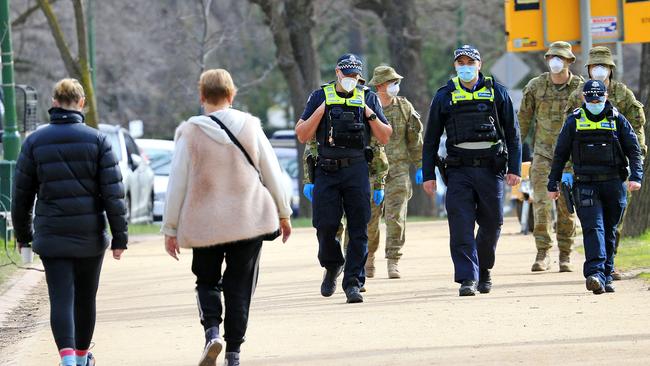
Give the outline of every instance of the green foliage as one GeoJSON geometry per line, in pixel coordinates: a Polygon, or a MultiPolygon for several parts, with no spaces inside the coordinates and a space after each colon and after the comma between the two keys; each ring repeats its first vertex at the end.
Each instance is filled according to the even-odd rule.
{"type": "Polygon", "coordinates": [[[14,273],[17,267],[11,264],[10,258],[16,263],[21,263],[21,257],[19,253],[15,250],[15,242],[10,242],[8,246],[7,250],[5,250],[5,245],[4,240],[0,240],[0,284],[4,282],[12,273],[14,273]]]}

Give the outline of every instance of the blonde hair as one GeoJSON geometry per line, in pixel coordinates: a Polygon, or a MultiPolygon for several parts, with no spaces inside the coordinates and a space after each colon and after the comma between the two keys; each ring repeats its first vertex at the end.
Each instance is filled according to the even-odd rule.
{"type": "Polygon", "coordinates": [[[82,86],[77,79],[70,78],[66,78],[59,81],[55,84],[53,95],[53,99],[57,101],[60,105],[67,106],[74,105],[78,104],[81,99],[85,98],[84,90],[82,86]]]}
{"type": "Polygon", "coordinates": [[[213,69],[205,71],[201,74],[199,82],[199,91],[201,96],[209,103],[214,105],[218,104],[224,100],[233,97],[236,92],[236,88],[229,72],[224,69],[213,69]]]}

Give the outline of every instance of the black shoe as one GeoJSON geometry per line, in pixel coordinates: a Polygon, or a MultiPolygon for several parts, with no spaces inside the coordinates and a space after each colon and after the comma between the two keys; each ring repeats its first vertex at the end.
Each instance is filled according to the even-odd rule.
{"type": "Polygon", "coordinates": [[[605,292],[609,293],[613,293],[615,292],[615,288],[613,284],[612,280],[608,280],[610,281],[606,281],[604,288],[605,288],[605,292]]]}
{"type": "Polygon", "coordinates": [[[345,291],[347,299],[347,303],[359,303],[363,302],[363,298],[360,292],[360,291],[359,287],[355,286],[351,286],[344,290],[345,291]]]}
{"type": "Polygon", "coordinates": [[[226,352],[224,362],[224,366],[240,366],[240,356],[239,352],[226,352]]]}
{"type": "Polygon", "coordinates": [[[587,289],[591,291],[595,294],[601,294],[605,292],[605,290],[602,284],[599,279],[595,276],[589,276],[586,280],[586,285],[587,289]]]}
{"type": "Polygon", "coordinates": [[[475,295],[476,287],[476,281],[472,280],[463,280],[461,286],[459,290],[459,296],[473,296],[475,295]]]}
{"type": "Polygon", "coordinates": [[[211,327],[205,331],[206,343],[198,366],[212,366],[216,365],[216,361],[218,356],[222,350],[224,346],[224,341],[220,336],[218,332],[218,327],[211,327]]]}
{"type": "Polygon", "coordinates": [[[490,270],[488,269],[480,269],[479,276],[479,280],[478,284],[477,289],[480,293],[485,294],[490,293],[492,285],[490,270]]]}
{"type": "Polygon", "coordinates": [[[321,295],[325,297],[329,297],[333,295],[336,289],[336,283],[337,279],[343,269],[342,265],[338,267],[334,267],[326,268],[325,272],[321,286],[321,295]]]}

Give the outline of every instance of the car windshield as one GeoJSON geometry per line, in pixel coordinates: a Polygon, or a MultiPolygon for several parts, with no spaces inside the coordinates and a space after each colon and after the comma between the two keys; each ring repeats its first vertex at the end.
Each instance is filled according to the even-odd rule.
{"type": "Polygon", "coordinates": [[[169,175],[170,168],[173,152],[167,149],[146,148],[144,151],[150,162],[150,165],[156,176],[157,175],[169,175]]]}

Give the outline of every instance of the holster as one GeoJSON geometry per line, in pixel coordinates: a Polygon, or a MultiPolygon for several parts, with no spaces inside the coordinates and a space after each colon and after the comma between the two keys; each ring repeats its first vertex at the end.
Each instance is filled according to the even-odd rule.
{"type": "Polygon", "coordinates": [[[435,165],[437,166],[440,173],[442,179],[445,184],[446,186],[448,181],[447,172],[447,166],[446,159],[444,158],[437,157],[435,161],[435,165]]]}
{"type": "Polygon", "coordinates": [[[311,183],[313,184],[315,179],[315,175],[316,159],[311,154],[307,156],[306,160],[307,162],[308,172],[306,172],[308,175],[307,180],[311,183]]]}
{"type": "Polygon", "coordinates": [[[567,206],[568,212],[572,214],[575,212],[574,208],[575,204],[574,203],[574,199],[572,190],[571,185],[568,184],[564,182],[562,183],[561,184],[561,194],[564,195],[566,204],[567,206]]]}

